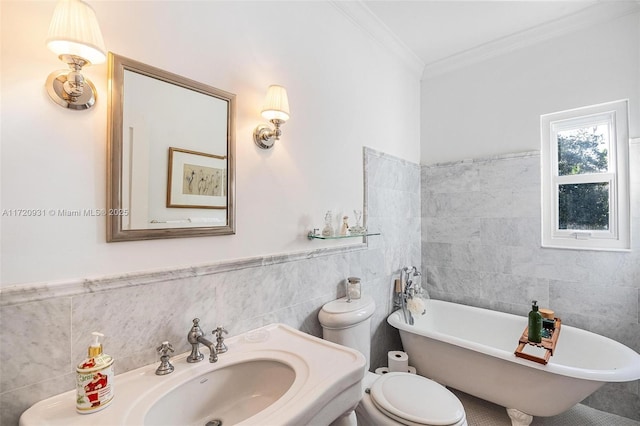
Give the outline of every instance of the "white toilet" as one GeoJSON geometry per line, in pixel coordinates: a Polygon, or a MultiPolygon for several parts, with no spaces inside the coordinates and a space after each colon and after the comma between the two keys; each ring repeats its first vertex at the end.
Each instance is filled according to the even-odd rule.
{"type": "Polygon", "coordinates": [[[345,297],[325,304],[319,313],[319,320],[323,328],[324,339],[359,350],[367,359],[365,375],[362,382],[363,390],[363,397],[356,409],[357,423],[364,426],[402,425],[433,426],[467,426],[464,409],[457,397],[443,386],[422,376],[406,373],[390,373],[379,375],[368,371],[370,364],[370,329],[371,317],[375,309],[375,303],[369,295],[358,299],[353,299],[349,303],[345,297]]]}

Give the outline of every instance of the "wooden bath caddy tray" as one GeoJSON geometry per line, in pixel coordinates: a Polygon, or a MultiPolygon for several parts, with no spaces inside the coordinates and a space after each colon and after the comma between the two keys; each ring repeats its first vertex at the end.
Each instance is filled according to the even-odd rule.
{"type": "Polygon", "coordinates": [[[560,332],[561,326],[561,320],[558,318],[554,318],[555,322],[555,330],[549,330],[551,335],[550,338],[542,337],[541,342],[539,343],[532,342],[528,340],[528,327],[525,328],[523,333],[519,339],[519,343],[514,353],[515,353],[516,357],[522,358],[545,365],[547,364],[555,349],[560,332]],[[523,351],[526,345],[530,345],[545,349],[545,353],[544,357],[541,357],[526,353],[523,351]]]}

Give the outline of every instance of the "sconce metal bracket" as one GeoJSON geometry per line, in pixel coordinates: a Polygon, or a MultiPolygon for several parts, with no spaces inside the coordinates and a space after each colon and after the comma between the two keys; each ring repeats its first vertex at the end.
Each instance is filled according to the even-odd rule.
{"type": "Polygon", "coordinates": [[[93,106],[96,101],[96,89],[92,82],[85,78],[84,81],[84,89],[79,97],[71,97],[65,90],[64,86],[67,81],[67,75],[71,72],[68,68],[52,72],[48,77],[46,84],[47,91],[52,100],[63,107],[76,110],[84,110],[93,106]]]}
{"type": "Polygon", "coordinates": [[[275,142],[276,138],[274,132],[269,125],[261,124],[255,128],[253,136],[255,144],[263,149],[268,149],[272,148],[275,142]]]}

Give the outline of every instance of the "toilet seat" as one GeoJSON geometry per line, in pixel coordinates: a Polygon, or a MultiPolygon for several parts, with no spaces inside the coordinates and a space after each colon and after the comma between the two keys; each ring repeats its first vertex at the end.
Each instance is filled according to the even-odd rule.
{"type": "Polygon", "coordinates": [[[403,424],[408,425],[450,426],[464,423],[465,413],[462,404],[453,394],[440,384],[421,376],[404,373],[387,373],[376,380],[370,388],[370,394],[371,400],[376,407],[387,416],[403,424]]]}

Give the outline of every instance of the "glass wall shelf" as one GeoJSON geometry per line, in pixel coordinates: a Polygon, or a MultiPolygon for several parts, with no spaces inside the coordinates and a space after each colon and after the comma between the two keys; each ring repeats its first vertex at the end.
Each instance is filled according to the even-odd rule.
{"type": "Polygon", "coordinates": [[[310,231],[306,237],[310,240],[316,239],[327,240],[333,240],[351,238],[359,238],[371,236],[382,235],[378,232],[368,232],[361,234],[345,235],[327,236],[323,236],[318,233],[314,233],[314,231],[310,231]]]}

